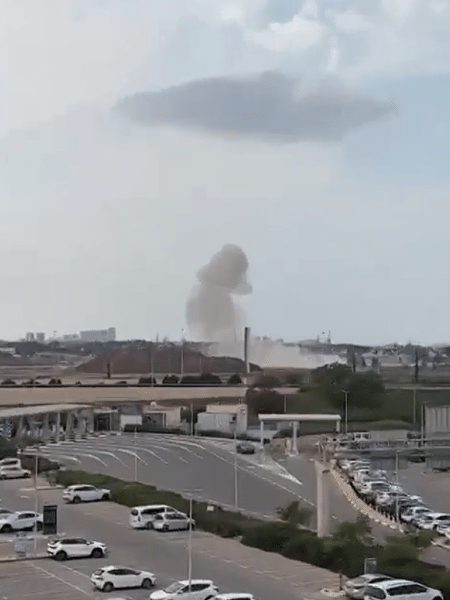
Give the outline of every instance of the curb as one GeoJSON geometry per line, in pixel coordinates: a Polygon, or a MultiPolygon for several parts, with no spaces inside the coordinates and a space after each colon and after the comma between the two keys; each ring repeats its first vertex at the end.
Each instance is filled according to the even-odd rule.
{"type": "Polygon", "coordinates": [[[46,553],[42,553],[42,554],[33,555],[29,555],[24,557],[17,557],[19,556],[11,557],[0,557],[0,564],[3,563],[17,562],[35,560],[40,560],[49,558],[49,557],[46,553]]]}

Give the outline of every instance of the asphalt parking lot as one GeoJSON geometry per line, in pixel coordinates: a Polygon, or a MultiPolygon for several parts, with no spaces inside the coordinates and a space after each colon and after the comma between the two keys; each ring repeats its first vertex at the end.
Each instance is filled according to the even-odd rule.
{"type": "MultiPolygon", "coordinates": [[[[20,561],[13,563],[0,564],[0,599],[6,600],[81,600],[102,598],[106,600],[119,597],[122,593],[118,591],[107,594],[94,590],[89,580],[89,575],[79,571],[74,563],[69,566],[59,564],[49,560],[40,560],[38,561],[20,561]]],[[[149,594],[148,590],[125,590],[124,592],[127,596],[136,600],[148,600],[149,594]]]]}

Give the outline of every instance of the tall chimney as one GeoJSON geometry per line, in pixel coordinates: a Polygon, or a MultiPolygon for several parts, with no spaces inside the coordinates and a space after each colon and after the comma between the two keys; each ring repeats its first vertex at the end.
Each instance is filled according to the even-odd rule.
{"type": "Polygon", "coordinates": [[[245,373],[247,376],[250,372],[249,363],[248,352],[248,348],[250,333],[250,329],[249,327],[245,327],[244,334],[244,353],[245,369],[245,373]]]}

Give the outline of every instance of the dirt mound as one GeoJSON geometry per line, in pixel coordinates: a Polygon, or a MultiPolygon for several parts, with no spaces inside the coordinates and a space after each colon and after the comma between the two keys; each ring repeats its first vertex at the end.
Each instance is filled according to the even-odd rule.
{"type": "MultiPolygon", "coordinates": [[[[181,347],[160,347],[153,350],[146,348],[127,348],[98,355],[91,360],[77,367],[77,372],[88,373],[106,373],[108,363],[110,363],[112,373],[128,374],[161,373],[181,373],[181,347]]],[[[185,349],[183,353],[183,370],[184,374],[213,373],[245,373],[245,365],[243,360],[230,357],[208,357],[197,351],[185,349]]],[[[251,370],[261,370],[255,365],[251,365],[251,370]]]]}

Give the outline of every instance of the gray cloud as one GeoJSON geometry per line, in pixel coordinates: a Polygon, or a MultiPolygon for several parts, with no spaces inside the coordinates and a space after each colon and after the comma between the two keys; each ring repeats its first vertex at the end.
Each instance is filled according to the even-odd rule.
{"type": "Polygon", "coordinates": [[[337,141],[351,131],[391,113],[395,109],[392,104],[364,97],[331,81],[323,81],[313,87],[276,71],[271,71],[250,77],[231,77],[213,78],[194,81],[155,92],[142,92],[124,98],[114,108],[128,118],[143,125],[150,126],[168,124],[220,134],[246,137],[278,142],[321,141],[337,141]]]}

